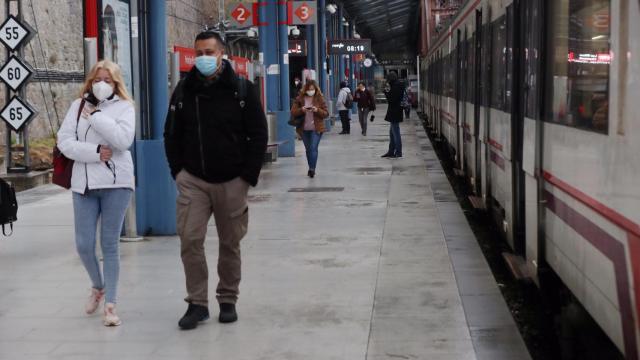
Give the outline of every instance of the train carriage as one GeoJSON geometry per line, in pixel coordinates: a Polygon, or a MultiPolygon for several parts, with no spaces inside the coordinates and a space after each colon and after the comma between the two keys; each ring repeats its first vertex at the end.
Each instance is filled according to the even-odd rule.
{"type": "Polygon", "coordinates": [[[468,180],[476,194],[492,214],[514,252],[523,257],[534,275],[546,268],[552,269],[627,358],[637,360],[639,347],[640,271],[640,127],[634,101],[640,91],[640,3],[635,0],[468,0],[432,44],[419,69],[422,84],[420,106],[432,131],[450,147],[456,166],[468,180]]]}

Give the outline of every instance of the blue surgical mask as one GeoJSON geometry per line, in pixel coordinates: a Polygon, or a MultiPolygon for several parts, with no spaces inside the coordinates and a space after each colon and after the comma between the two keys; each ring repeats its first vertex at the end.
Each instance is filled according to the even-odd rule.
{"type": "Polygon", "coordinates": [[[208,77],[214,74],[217,68],[217,57],[213,56],[204,55],[196,57],[195,61],[195,65],[199,72],[206,77],[208,77]]]}

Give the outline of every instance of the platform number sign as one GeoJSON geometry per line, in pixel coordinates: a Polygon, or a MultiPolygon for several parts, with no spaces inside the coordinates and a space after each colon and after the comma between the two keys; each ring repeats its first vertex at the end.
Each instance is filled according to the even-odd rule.
{"type": "Polygon", "coordinates": [[[33,31],[30,26],[27,25],[20,22],[17,18],[12,15],[10,15],[0,27],[0,40],[9,50],[14,51],[33,35],[33,31]]]}
{"type": "Polygon", "coordinates": [[[317,20],[317,1],[293,1],[288,4],[292,7],[291,12],[293,16],[290,19],[290,23],[293,25],[311,25],[316,24],[317,20]]]}
{"type": "Polygon", "coordinates": [[[230,2],[227,8],[227,15],[230,20],[232,25],[237,28],[245,28],[253,26],[254,22],[253,5],[250,3],[230,2]]]}
{"type": "Polygon", "coordinates": [[[22,100],[18,97],[14,96],[6,106],[2,110],[0,113],[0,117],[15,131],[20,131],[24,125],[28,123],[36,114],[36,111],[27,103],[22,100]]]}
{"type": "Polygon", "coordinates": [[[28,80],[33,73],[29,66],[22,61],[16,56],[11,56],[8,62],[4,65],[0,71],[0,79],[6,83],[14,92],[20,88],[24,82],[28,80]]]}

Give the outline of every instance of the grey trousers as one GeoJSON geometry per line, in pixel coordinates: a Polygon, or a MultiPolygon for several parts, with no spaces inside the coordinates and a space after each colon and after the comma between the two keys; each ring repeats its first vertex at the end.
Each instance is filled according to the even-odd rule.
{"type": "Polygon", "coordinates": [[[177,200],[177,229],[181,242],[181,254],[186,280],[187,296],[184,300],[190,303],[208,306],[208,268],[206,260],[204,246],[208,223],[213,213],[215,220],[219,241],[219,250],[217,266],[219,281],[216,292],[218,303],[236,303],[239,291],[239,285],[241,278],[241,264],[240,241],[247,232],[248,222],[248,190],[250,185],[239,177],[225,183],[215,184],[209,183],[183,170],[176,176],[176,182],[179,194],[177,200]]]}
{"type": "Polygon", "coordinates": [[[363,108],[365,109],[358,108],[358,115],[361,128],[363,136],[364,135],[366,135],[367,131],[367,118],[370,111],[368,108],[363,108]]]}

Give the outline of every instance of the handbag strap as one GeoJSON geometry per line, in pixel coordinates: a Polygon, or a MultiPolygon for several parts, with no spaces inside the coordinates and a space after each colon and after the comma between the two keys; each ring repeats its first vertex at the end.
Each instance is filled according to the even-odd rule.
{"type": "Polygon", "coordinates": [[[82,113],[82,111],[86,101],[83,97],[82,99],[78,110],[76,121],[76,131],[75,129],[76,137],[77,142],[79,139],[78,134],[78,130],[79,120],[82,113]]]}

